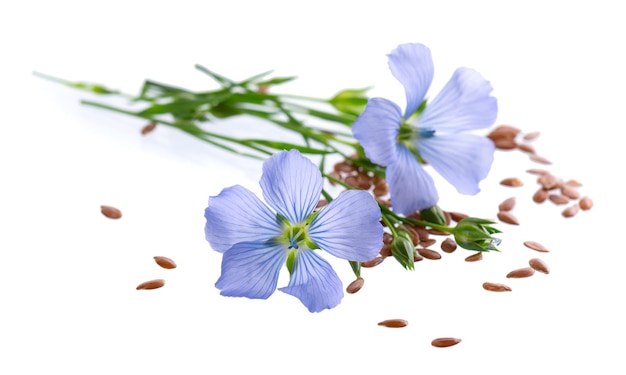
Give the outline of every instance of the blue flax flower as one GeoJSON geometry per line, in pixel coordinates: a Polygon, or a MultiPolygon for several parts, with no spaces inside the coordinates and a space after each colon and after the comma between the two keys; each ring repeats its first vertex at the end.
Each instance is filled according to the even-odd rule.
{"type": "Polygon", "coordinates": [[[384,98],[371,98],[353,126],[354,137],[361,143],[367,156],[372,162],[386,167],[386,178],[389,185],[392,205],[395,211],[404,214],[434,206],[438,200],[438,195],[432,178],[421,165],[428,164],[462,194],[475,194],[479,192],[479,182],[486,177],[493,161],[495,148],[491,140],[484,136],[468,133],[471,131],[486,128],[493,124],[497,115],[497,100],[490,95],[493,87],[477,72],[468,68],[458,68],[439,94],[426,105],[425,97],[433,78],[434,68],[430,51],[426,46],[417,43],[400,45],[388,55],[390,71],[405,88],[407,105],[403,115],[398,105],[384,98]]]}
{"type": "Polygon", "coordinates": [[[368,192],[360,190],[349,190],[342,193],[319,211],[315,211],[323,187],[323,179],[319,170],[313,163],[295,150],[276,153],[264,162],[260,184],[266,205],[250,191],[239,185],[226,188],[218,195],[210,197],[205,213],[206,222],[205,231],[206,238],[214,250],[223,253],[221,275],[215,285],[226,296],[266,299],[276,290],[280,270],[285,264],[290,273],[289,284],[279,290],[296,297],[313,313],[337,306],[343,297],[343,286],[338,276],[327,261],[314,250],[321,249],[341,259],[363,262],[374,258],[382,246],[383,227],[380,223],[381,212],[375,200],[368,192]]]}

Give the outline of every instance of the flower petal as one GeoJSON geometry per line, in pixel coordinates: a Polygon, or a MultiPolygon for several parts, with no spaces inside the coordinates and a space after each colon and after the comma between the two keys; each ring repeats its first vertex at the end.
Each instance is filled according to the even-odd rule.
{"type": "Polygon", "coordinates": [[[382,246],[383,227],[380,223],[381,214],[379,206],[370,193],[362,190],[348,190],[343,192],[320,211],[311,223],[308,232],[311,239],[322,249],[341,259],[364,262],[370,260],[378,254],[382,246]]]}
{"type": "Polygon", "coordinates": [[[395,146],[402,119],[401,110],[396,104],[386,99],[380,98],[373,98],[368,101],[366,108],[356,120],[352,127],[353,134],[355,138],[363,147],[366,155],[372,162],[384,166],[393,163],[396,159],[396,153],[395,146]]]}
{"type": "Polygon", "coordinates": [[[430,85],[433,79],[434,71],[434,67],[431,54],[430,49],[422,44],[416,43],[402,44],[395,49],[388,55],[389,59],[389,68],[394,76],[405,88],[407,103],[404,117],[407,118],[414,114],[417,109],[425,98],[430,85]]]}
{"type": "Polygon", "coordinates": [[[205,237],[213,249],[219,252],[223,252],[229,249],[236,243],[246,241],[265,241],[277,237],[281,232],[281,225],[275,213],[250,191],[238,185],[223,189],[217,196],[210,197],[208,206],[205,210],[205,237]]]}
{"type": "Polygon", "coordinates": [[[490,96],[492,85],[476,71],[468,68],[458,68],[441,92],[426,107],[419,117],[417,127],[424,128],[445,132],[460,132],[485,128],[490,126],[495,122],[498,110],[496,97],[490,96]]]}
{"type": "Polygon", "coordinates": [[[419,152],[426,162],[430,165],[462,194],[476,194],[480,191],[479,182],[487,176],[491,167],[494,157],[495,147],[492,141],[487,137],[474,134],[461,133],[433,137],[419,140],[418,147],[419,152]]]}
{"type": "Polygon", "coordinates": [[[299,252],[295,259],[294,266],[294,270],[287,287],[279,288],[279,290],[296,297],[307,307],[310,312],[319,312],[325,309],[329,309],[338,305],[343,297],[343,287],[340,279],[329,263],[313,251],[308,249],[299,252]]]}
{"type": "Polygon", "coordinates": [[[323,179],[319,170],[315,164],[295,150],[278,152],[266,160],[263,165],[263,173],[260,183],[266,202],[293,224],[301,223],[312,213],[319,201],[323,185],[323,179]]]}
{"type": "Polygon", "coordinates": [[[271,242],[242,242],[235,245],[223,254],[221,275],[215,285],[221,292],[220,294],[225,296],[267,299],[276,289],[280,269],[285,263],[287,256],[287,252],[283,245],[271,242]]]}
{"type": "Polygon", "coordinates": [[[431,207],[437,203],[439,198],[433,179],[426,171],[411,152],[404,145],[398,145],[398,161],[388,166],[386,172],[386,179],[389,186],[392,206],[395,212],[407,215],[415,211],[431,207]]]}

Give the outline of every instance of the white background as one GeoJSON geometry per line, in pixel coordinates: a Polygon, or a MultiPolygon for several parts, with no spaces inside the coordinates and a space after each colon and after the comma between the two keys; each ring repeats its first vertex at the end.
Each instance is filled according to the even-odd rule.
{"type": "MultiPolygon", "coordinates": [[[[181,1],[171,2],[109,1],[105,2],[25,1],[0,5],[1,57],[0,198],[0,374],[231,374],[254,373],[354,374],[361,373],[488,374],[625,373],[623,202],[621,184],[625,93],[624,12],[617,1],[543,1],[314,1],[181,1]],[[197,63],[237,80],[271,69],[281,76],[298,75],[298,80],[280,88],[281,92],[327,97],[344,88],[375,86],[370,93],[404,103],[404,92],[388,71],[386,54],[403,42],[422,42],[431,48],[436,70],[430,94],[436,93],[459,65],[476,68],[492,83],[499,105],[498,124],[511,124],[527,132],[542,132],[534,147],[554,163],[547,168],[560,177],[584,182],[580,192],[593,198],[596,207],[567,220],[560,215],[562,207],[530,201],[538,185],[526,169],[547,167],[531,162],[522,152],[498,152],[491,174],[481,185],[483,191],[475,197],[459,196],[438,178],[442,208],[493,218],[500,200],[516,195],[520,226],[502,225],[502,253],[488,253],[480,263],[464,262],[470,252],[460,250],[437,261],[421,261],[414,272],[406,272],[392,259],[363,273],[367,284],[358,294],[346,295],[340,307],[311,315],[296,299],[278,292],[265,301],[221,297],[214,287],[222,258],[203,240],[204,212],[208,197],[235,183],[259,193],[260,163],[231,156],[176,131],[160,128],[145,138],[138,133],[144,122],[80,105],[80,99],[103,99],[33,77],[34,70],[72,80],[97,82],[135,94],[146,78],[198,90],[216,88],[212,81],[192,67],[197,63]],[[510,270],[525,266],[531,257],[543,258],[552,272],[514,281],[505,277],[510,270]],[[511,293],[490,293],[480,288],[483,281],[504,282],[514,288],[511,293]],[[431,339],[445,336],[462,338],[460,345],[443,349],[431,347],[431,339]],[[153,277],[167,280],[164,288],[138,292],[134,286],[153,277]],[[103,203],[121,208],[124,216],[119,220],[106,219],[98,210],[103,203]],[[169,256],[179,264],[177,270],[160,269],[151,258],[156,255],[169,256]],[[382,328],[376,322],[392,318],[405,318],[410,324],[402,329],[382,328]],[[503,177],[520,177],[526,186],[508,189],[497,184],[503,177]],[[545,244],[551,253],[537,253],[521,245],[528,239],[545,244]]],[[[345,284],[353,279],[347,263],[332,261],[345,284]]],[[[268,126],[239,118],[232,126],[268,126]]]]}

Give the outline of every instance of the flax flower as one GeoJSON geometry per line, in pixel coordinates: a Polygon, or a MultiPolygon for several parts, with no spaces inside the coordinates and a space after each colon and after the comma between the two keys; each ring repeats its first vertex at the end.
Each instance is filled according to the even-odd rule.
{"type": "Polygon", "coordinates": [[[323,250],[341,259],[363,262],[374,258],[382,246],[383,227],[380,223],[381,212],[373,197],[368,192],[360,190],[349,190],[342,193],[319,211],[315,211],[322,190],[323,180],[320,172],[314,164],[295,150],[279,152],[265,161],[260,184],[266,204],[245,188],[237,185],[225,189],[219,194],[210,198],[205,213],[206,222],[205,231],[206,238],[214,250],[223,253],[221,275],[215,285],[226,296],[266,299],[276,290],[280,270],[284,265],[289,270],[290,278],[287,286],[278,289],[296,297],[313,313],[334,307],[339,304],[343,296],[343,286],[338,276],[329,263],[320,255],[318,250],[323,250]]]}
{"type": "Polygon", "coordinates": [[[367,157],[373,162],[386,167],[386,178],[389,185],[392,205],[395,211],[404,214],[434,206],[438,201],[438,194],[433,180],[423,166],[429,165],[461,193],[473,195],[479,192],[479,182],[487,176],[493,161],[495,146],[487,137],[471,132],[492,126],[497,116],[497,100],[491,95],[492,87],[477,71],[467,68],[458,68],[439,94],[432,101],[426,102],[426,95],[433,78],[434,70],[430,50],[422,44],[401,44],[388,55],[390,69],[395,78],[404,86],[407,104],[403,115],[399,106],[389,100],[381,98],[370,98],[365,109],[353,125],[353,134],[363,147],[367,157]]]}

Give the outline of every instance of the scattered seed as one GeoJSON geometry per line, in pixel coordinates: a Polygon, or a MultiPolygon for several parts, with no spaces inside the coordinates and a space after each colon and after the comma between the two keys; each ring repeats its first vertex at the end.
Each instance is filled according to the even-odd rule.
{"type": "Polygon", "coordinates": [[[463,213],[457,212],[449,212],[450,214],[451,219],[455,221],[456,222],[458,222],[465,218],[469,217],[469,215],[463,213]]]}
{"type": "Polygon", "coordinates": [[[556,188],[561,182],[561,180],[555,176],[550,173],[546,173],[541,175],[537,178],[537,182],[541,185],[544,190],[550,190],[556,188]]]}
{"type": "Polygon", "coordinates": [[[543,169],[532,168],[525,171],[528,173],[537,175],[541,175],[549,173],[550,172],[544,169],[543,169]]]}
{"type": "Polygon", "coordinates": [[[502,150],[510,150],[515,149],[517,148],[517,144],[514,140],[501,138],[503,139],[497,139],[493,141],[496,148],[502,150]]]}
{"type": "Polygon", "coordinates": [[[357,292],[362,288],[364,284],[364,280],[362,277],[358,277],[358,278],[351,282],[346,288],[346,292],[350,294],[353,294],[357,292]]]}
{"type": "Polygon", "coordinates": [[[491,139],[495,142],[496,141],[502,139],[514,140],[521,130],[517,128],[510,125],[498,125],[486,136],[491,139]]]}
{"type": "Polygon", "coordinates": [[[419,245],[420,245],[424,248],[430,247],[436,243],[436,240],[434,239],[426,239],[421,241],[420,240],[419,245]]]}
{"type": "Polygon", "coordinates": [[[101,205],[101,212],[105,217],[113,219],[118,219],[122,217],[122,214],[120,210],[114,207],[105,205],[101,205]]]}
{"type": "Polygon", "coordinates": [[[579,187],[583,186],[581,182],[571,179],[564,184],[574,187],[579,187]]]}
{"type": "Polygon", "coordinates": [[[160,288],[165,285],[165,281],[162,279],[156,279],[148,281],[147,281],[140,284],[136,287],[136,290],[148,290],[160,288]]]}
{"type": "Polygon", "coordinates": [[[558,205],[566,204],[569,203],[570,199],[567,196],[559,194],[550,194],[548,197],[552,202],[558,205]]]}
{"type": "Polygon", "coordinates": [[[425,258],[423,257],[416,252],[413,254],[414,262],[418,262],[423,260],[425,258]]]}
{"type": "Polygon", "coordinates": [[[510,197],[501,202],[499,206],[498,207],[500,211],[508,211],[512,210],[515,206],[516,202],[516,198],[514,197],[510,197]]]}
{"type": "Polygon", "coordinates": [[[575,204],[568,207],[564,210],[562,212],[562,216],[567,218],[575,216],[578,212],[579,210],[579,205],[577,204],[575,204]]]}
{"type": "Polygon", "coordinates": [[[435,347],[440,347],[440,348],[453,346],[461,342],[462,340],[458,338],[444,337],[446,338],[439,338],[432,340],[431,345],[435,347]]]}
{"type": "Polygon", "coordinates": [[[549,274],[549,268],[547,264],[545,262],[538,258],[533,258],[529,260],[529,265],[534,269],[537,271],[547,274],[549,274]]]}
{"type": "Polygon", "coordinates": [[[153,257],[156,263],[163,268],[168,269],[173,269],[177,267],[176,263],[171,259],[163,256],[155,256],[153,257]]]}
{"type": "Polygon", "coordinates": [[[533,154],[536,152],[534,147],[531,145],[527,143],[519,143],[516,147],[522,151],[532,154],[533,154]]]}
{"type": "Polygon", "coordinates": [[[465,261],[468,262],[472,262],[479,261],[483,259],[482,251],[480,251],[476,253],[465,258],[465,261]]]}
{"type": "Polygon", "coordinates": [[[507,278],[523,278],[533,276],[536,270],[530,267],[525,267],[523,268],[517,269],[512,271],[507,274],[507,278]]]}
{"type": "Polygon", "coordinates": [[[393,328],[399,328],[404,327],[408,325],[408,321],[403,319],[390,319],[379,322],[378,325],[381,326],[393,328]]]}
{"type": "Polygon", "coordinates": [[[539,137],[540,133],[539,131],[533,131],[535,132],[531,132],[524,135],[523,138],[524,140],[528,140],[528,141],[537,139],[539,137]]]}
{"type": "Polygon", "coordinates": [[[512,291],[512,290],[509,286],[502,284],[498,283],[486,282],[482,285],[485,290],[497,292],[512,291]]]}
{"type": "Polygon", "coordinates": [[[523,182],[518,178],[514,177],[509,177],[511,178],[505,178],[500,181],[500,184],[504,186],[514,187],[518,187],[523,186],[523,182]]]}
{"type": "Polygon", "coordinates": [[[530,154],[530,159],[538,163],[545,164],[552,164],[552,162],[547,159],[546,158],[536,154],[530,154]]]}
{"type": "Polygon", "coordinates": [[[457,248],[457,244],[453,238],[448,237],[443,242],[442,240],[441,247],[442,251],[447,252],[445,253],[450,253],[454,252],[457,248]]]}
{"type": "Polygon", "coordinates": [[[561,194],[571,199],[578,199],[580,196],[580,192],[574,187],[566,184],[561,186],[561,194]]]}
{"type": "Polygon", "coordinates": [[[499,211],[497,215],[498,219],[503,222],[506,223],[514,225],[519,225],[519,222],[517,218],[511,213],[507,211],[499,211]]]}
{"type": "Polygon", "coordinates": [[[525,241],[523,244],[527,247],[533,250],[541,252],[549,252],[549,251],[546,247],[539,243],[534,241],[525,241]]]}
{"type": "Polygon", "coordinates": [[[533,196],[533,201],[537,203],[541,203],[545,201],[548,197],[549,196],[549,192],[548,191],[543,189],[538,189],[533,196]]]}
{"type": "Polygon", "coordinates": [[[379,253],[381,257],[387,257],[392,256],[391,244],[384,243],[379,253]]]}
{"type": "Polygon", "coordinates": [[[141,134],[144,135],[145,135],[151,132],[156,128],[157,124],[156,122],[150,122],[141,129],[141,134]]]}
{"type": "Polygon", "coordinates": [[[442,259],[441,258],[441,254],[434,250],[425,248],[418,248],[417,250],[418,254],[427,259],[434,260],[442,259]]]}
{"type": "Polygon", "coordinates": [[[371,268],[376,266],[383,262],[385,258],[378,256],[380,257],[376,257],[371,260],[364,262],[361,263],[361,266],[365,268],[371,268]]]}
{"type": "Polygon", "coordinates": [[[592,208],[593,207],[593,203],[592,199],[587,196],[584,197],[579,200],[579,205],[582,210],[588,210],[592,208]]]}

